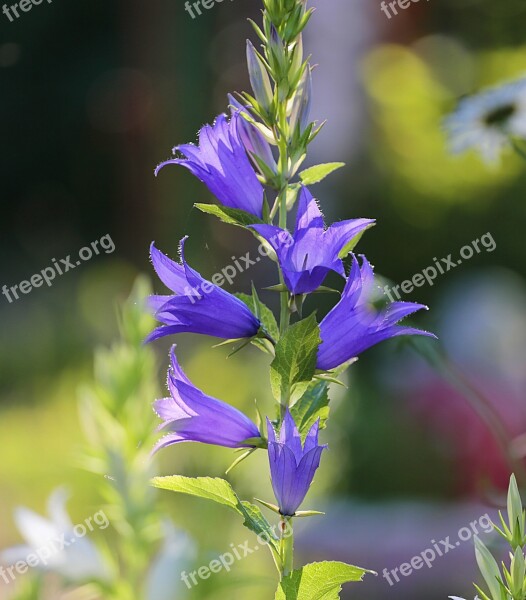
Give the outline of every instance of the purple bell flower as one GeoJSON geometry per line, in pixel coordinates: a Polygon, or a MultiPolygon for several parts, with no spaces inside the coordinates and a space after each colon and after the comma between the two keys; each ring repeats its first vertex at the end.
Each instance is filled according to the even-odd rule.
{"type": "Polygon", "coordinates": [[[261,323],[241,300],[219,287],[206,280],[186,263],[184,256],[185,236],[180,243],[181,263],[174,262],[156,248],[152,242],[151,249],[151,258],[154,269],[161,280],[173,293],[173,295],[157,296],[150,296],[149,305],[155,314],[155,318],[163,324],[152,332],[145,341],[149,342],[164,336],[180,333],[197,333],[225,339],[251,338],[258,333],[261,323]]]}
{"type": "Polygon", "coordinates": [[[425,305],[408,302],[391,302],[383,311],[378,311],[369,304],[374,284],[374,274],[371,266],[363,255],[361,268],[357,259],[353,256],[352,268],[340,301],[327,315],[320,324],[320,334],[322,341],[318,349],[317,368],[325,371],[335,368],[380,342],[400,335],[420,335],[436,337],[434,334],[414,328],[399,326],[398,321],[422,309],[428,309],[425,305]]]}
{"type": "Polygon", "coordinates": [[[273,489],[282,515],[287,516],[293,516],[303,501],[309,489],[320,463],[322,453],[327,446],[318,444],[319,421],[314,424],[307,435],[304,444],[302,444],[300,435],[290,411],[287,409],[281,428],[278,441],[272,424],[267,418],[268,428],[268,451],[273,489]]]}
{"type": "Polygon", "coordinates": [[[330,270],[335,271],[345,278],[345,269],[339,255],[349,241],[375,222],[371,219],[356,219],[337,222],[326,229],[323,216],[314,198],[306,187],[302,187],[299,194],[298,209],[294,235],[278,227],[270,225],[252,225],[251,228],[268,241],[276,253],[282,270],[285,283],[292,294],[305,294],[315,291],[323,283],[330,270]]]}
{"type": "Polygon", "coordinates": [[[168,374],[168,386],[170,397],[158,400],[154,404],[154,410],[163,421],[157,430],[168,432],[155,446],[153,452],[176,443],[187,442],[197,442],[233,448],[244,447],[255,447],[244,441],[262,437],[257,426],[239,410],[217,399],[207,395],[192,384],[183,371],[177,360],[173,346],[170,354],[171,364],[168,374]]]}
{"type": "Polygon", "coordinates": [[[165,166],[169,164],[182,165],[207,186],[211,193],[215,195],[220,204],[230,208],[242,210],[262,218],[264,190],[249,159],[241,137],[241,116],[235,113],[229,122],[224,114],[218,116],[213,125],[204,125],[199,134],[199,146],[188,144],[178,146],[173,149],[174,154],[181,153],[185,158],[174,158],[161,163],[155,170],[156,175],[165,166]]]}

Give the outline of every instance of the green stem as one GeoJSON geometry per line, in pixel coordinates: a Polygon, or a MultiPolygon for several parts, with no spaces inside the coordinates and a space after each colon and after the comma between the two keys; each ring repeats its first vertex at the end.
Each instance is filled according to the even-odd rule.
{"type": "Polygon", "coordinates": [[[282,562],[282,579],[292,573],[293,569],[294,541],[294,535],[293,531],[292,518],[283,516],[280,523],[281,529],[281,542],[280,547],[282,562]]]}
{"type": "MultiPolygon", "coordinates": [[[[515,473],[519,481],[526,482],[526,473],[522,461],[518,459],[511,450],[511,440],[505,424],[491,402],[465,375],[459,367],[440,351],[426,348],[422,353],[432,367],[436,370],[461,393],[488,427],[499,447],[511,471],[515,473]]],[[[421,348],[418,344],[415,348],[421,348]]]]}
{"type": "Polygon", "coordinates": [[[511,144],[516,153],[522,158],[526,160],[526,151],[518,144],[516,140],[512,139],[510,140],[511,144]]]}
{"type": "MultiPolygon", "coordinates": [[[[282,292],[280,295],[281,306],[280,321],[280,333],[283,334],[289,326],[290,320],[289,297],[289,292],[282,292]]],[[[281,229],[286,229],[287,223],[287,209],[286,205],[287,185],[280,191],[279,198],[279,225],[281,229]]],[[[280,283],[284,285],[284,279],[280,268],[279,273],[280,283]]]]}

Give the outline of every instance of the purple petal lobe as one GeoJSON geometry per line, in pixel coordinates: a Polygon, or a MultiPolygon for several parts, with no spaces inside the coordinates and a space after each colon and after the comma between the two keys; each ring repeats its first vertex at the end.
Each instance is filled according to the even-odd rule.
{"type": "Polygon", "coordinates": [[[318,350],[317,368],[324,370],[331,370],[353,358],[369,348],[385,340],[402,335],[420,335],[436,337],[432,334],[418,329],[398,325],[400,320],[426,307],[420,304],[405,302],[396,302],[389,304],[383,311],[378,311],[372,307],[370,300],[374,286],[374,272],[366,258],[362,257],[362,267],[354,256],[350,274],[340,301],[327,315],[320,324],[320,334],[322,342],[318,350]]]}
{"type": "Polygon", "coordinates": [[[163,422],[159,428],[169,433],[155,445],[154,452],[173,444],[184,442],[197,442],[233,448],[246,447],[245,440],[253,438],[260,438],[261,434],[255,424],[239,410],[217,399],[207,395],[192,384],[182,369],[177,360],[173,347],[170,356],[171,363],[168,379],[168,386],[170,393],[170,397],[157,400],[154,405],[154,409],[163,422]]]}
{"type": "Polygon", "coordinates": [[[268,451],[273,489],[282,515],[293,516],[303,501],[309,489],[320,463],[321,455],[326,446],[319,445],[318,440],[319,422],[315,423],[307,435],[304,446],[302,444],[300,434],[292,416],[288,409],[282,423],[278,442],[271,423],[268,421],[269,438],[268,443],[268,451]]]}

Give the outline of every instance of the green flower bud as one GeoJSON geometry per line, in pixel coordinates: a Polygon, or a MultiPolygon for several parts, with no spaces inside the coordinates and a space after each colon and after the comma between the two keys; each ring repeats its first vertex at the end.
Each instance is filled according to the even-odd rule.
{"type": "Polygon", "coordinates": [[[252,43],[247,39],[247,56],[249,75],[252,88],[256,99],[260,105],[267,113],[270,112],[273,102],[273,92],[271,82],[265,66],[262,60],[256,51],[252,43]]]}
{"type": "Polygon", "coordinates": [[[290,125],[292,131],[298,130],[299,135],[301,135],[308,125],[310,113],[312,93],[312,83],[311,70],[309,65],[307,65],[294,98],[291,112],[290,125]]]}

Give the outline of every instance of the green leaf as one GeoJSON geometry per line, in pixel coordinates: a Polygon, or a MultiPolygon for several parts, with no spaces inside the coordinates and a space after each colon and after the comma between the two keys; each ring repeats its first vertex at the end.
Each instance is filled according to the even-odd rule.
{"type": "Polygon", "coordinates": [[[252,295],[240,293],[235,294],[241,301],[245,303],[254,315],[261,321],[264,332],[260,332],[257,336],[251,339],[250,342],[261,350],[265,352],[273,355],[274,353],[272,342],[267,339],[268,335],[276,342],[279,338],[279,329],[274,314],[265,304],[261,302],[253,285],[253,291],[252,295]]]}
{"type": "Polygon", "coordinates": [[[246,304],[251,311],[261,322],[266,330],[276,342],[279,338],[279,328],[275,317],[273,313],[259,298],[254,288],[252,295],[237,293],[235,295],[246,304]]]}
{"type": "Polygon", "coordinates": [[[510,479],[507,500],[507,504],[509,528],[513,536],[510,542],[514,549],[518,546],[523,544],[524,532],[524,519],[522,502],[515,475],[513,473],[510,479]]]}
{"type": "Polygon", "coordinates": [[[244,211],[217,205],[197,203],[193,205],[202,212],[218,217],[222,222],[233,225],[245,228],[253,224],[263,224],[264,222],[256,216],[244,211]]]}
{"type": "Polygon", "coordinates": [[[361,581],[366,573],[374,572],[340,562],[321,562],[309,564],[300,569],[294,571],[281,581],[275,596],[275,600],[338,600],[342,585],[348,582],[361,581]]]}
{"type": "Polygon", "coordinates": [[[268,542],[277,552],[278,548],[278,542],[271,526],[261,511],[259,507],[247,501],[241,501],[239,507],[239,511],[245,519],[244,526],[259,536],[263,536],[266,540],[268,537],[268,542]]]}
{"type": "Polygon", "coordinates": [[[375,225],[375,223],[372,223],[364,229],[350,240],[342,249],[339,254],[340,259],[344,258],[351,252],[352,252],[361,239],[364,233],[375,225]]]}
{"type": "Polygon", "coordinates": [[[152,478],[152,485],[157,488],[177,492],[210,500],[236,510],[239,503],[238,499],[230,484],[225,480],[218,478],[203,477],[193,478],[176,475],[174,476],[158,477],[152,478]]]}
{"type": "MultiPolygon", "coordinates": [[[[263,288],[267,291],[283,293],[288,292],[288,288],[285,284],[279,283],[281,284],[277,284],[263,288]]],[[[341,294],[341,291],[325,286],[320,286],[312,292],[312,294],[325,293],[334,293],[341,294]]]]}
{"type": "Polygon", "coordinates": [[[271,365],[271,383],[273,394],[277,400],[291,405],[305,393],[315,373],[318,347],[321,342],[318,325],[314,313],[307,318],[296,323],[287,329],[278,342],[275,349],[275,357],[271,365]]]}
{"type": "Polygon", "coordinates": [[[287,210],[291,210],[295,203],[297,199],[298,193],[301,187],[300,184],[293,184],[289,185],[286,191],[286,200],[287,210]]]}
{"type": "Polygon", "coordinates": [[[244,518],[244,526],[263,538],[268,544],[273,552],[278,553],[278,540],[271,526],[257,506],[245,501],[240,500],[229,483],[225,480],[219,478],[203,477],[193,478],[177,475],[164,477],[155,477],[150,481],[154,487],[213,501],[235,511],[244,518]]]}
{"type": "Polygon", "coordinates": [[[309,385],[308,389],[303,395],[291,408],[291,413],[297,425],[302,438],[304,438],[314,423],[320,418],[320,429],[324,428],[328,419],[330,410],[328,392],[330,382],[322,381],[315,381],[309,385]]]}
{"type": "Polygon", "coordinates": [[[321,164],[309,168],[301,172],[299,175],[301,182],[305,185],[311,185],[320,182],[333,172],[340,168],[345,166],[345,163],[337,162],[321,164]]]}
{"type": "Polygon", "coordinates": [[[497,563],[491,553],[477,535],[474,539],[475,545],[475,550],[476,560],[480,571],[489,589],[491,597],[495,600],[501,599],[501,590],[499,581],[501,580],[501,574],[497,563]]]}

